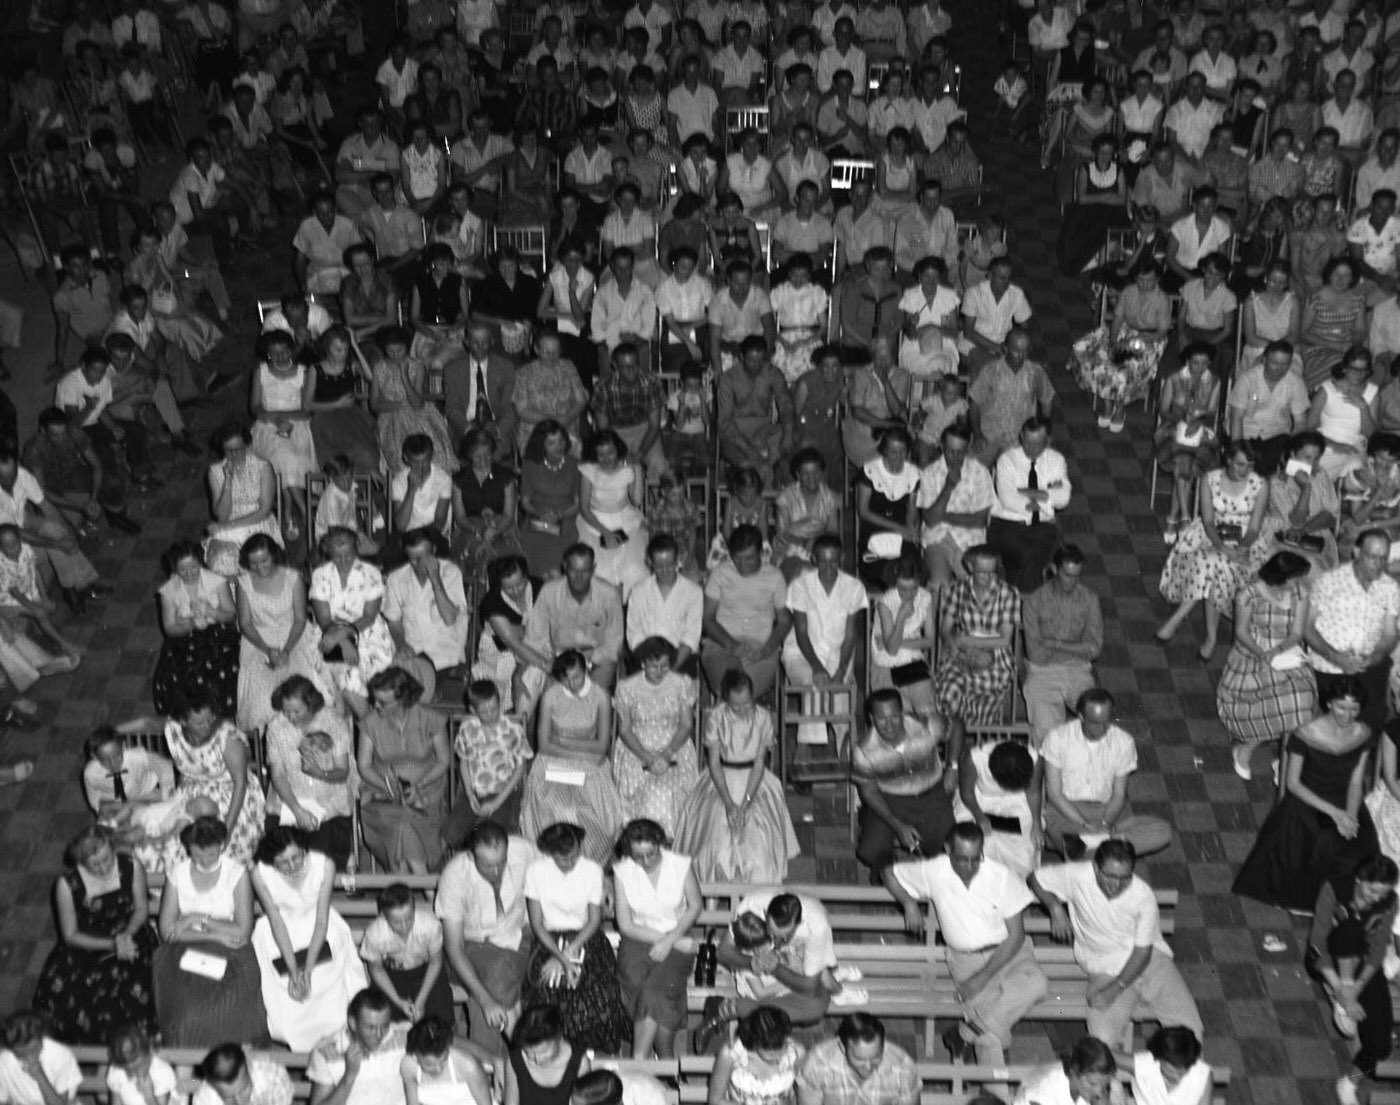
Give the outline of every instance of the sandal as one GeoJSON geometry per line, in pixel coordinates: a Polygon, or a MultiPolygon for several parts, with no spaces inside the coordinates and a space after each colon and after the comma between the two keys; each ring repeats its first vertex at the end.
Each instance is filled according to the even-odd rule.
{"type": "Polygon", "coordinates": [[[1261,945],[1264,951],[1274,954],[1279,954],[1287,951],[1287,943],[1280,937],[1273,933],[1267,933],[1264,938],[1261,945]]]}

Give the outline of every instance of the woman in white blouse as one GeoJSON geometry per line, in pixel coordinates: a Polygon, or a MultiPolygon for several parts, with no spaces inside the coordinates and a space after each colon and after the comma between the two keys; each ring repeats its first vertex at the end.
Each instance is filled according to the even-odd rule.
{"type": "Polygon", "coordinates": [[[618,952],[618,975],[623,1003],[632,1015],[633,1059],[673,1057],[675,1033],[685,1024],[687,985],[697,945],[690,932],[703,907],[699,885],[690,857],[669,850],[662,826],[651,820],[641,819],[630,822],[622,831],[617,848],[618,860],[614,867],[616,921],[621,940],[618,952]]]}
{"type": "Polygon", "coordinates": [[[628,180],[617,187],[614,194],[615,206],[605,219],[601,229],[602,258],[605,265],[616,248],[625,246],[632,249],[635,257],[634,276],[654,292],[662,276],[656,257],[657,225],[652,213],[640,207],[641,189],[634,183],[628,180]]]}
{"type": "Polygon", "coordinates": [[[740,136],[739,149],[727,157],[718,191],[732,192],[741,198],[744,213],[752,218],[765,218],[774,208],[773,164],[770,159],[762,154],[759,133],[753,128],[748,128],[740,136]]]}
{"type": "Polygon", "coordinates": [[[602,928],[603,872],[600,864],[582,855],[584,830],[574,824],[559,821],[546,827],[536,839],[540,855],[526,870],[524,891],[535,944],[522,987],[522,1005],[555,1004],[563,1020],[565,1037],[576,1047],[612,1054],[618,1053],[632,1028],[619,999],[617,961],[602,928]]]}
{"type": "Polygon", "coordinates": [[[1146,1050],[1135,1053],[1132,1085],[1133,1099],[1137,1105],[1209,1105],[1212,1091],[1212,1069],[1201,1059],[1202,1043],[1188,1027],[1173,1026],[1159,1028],[1148,1041],[1146,1050]]]}

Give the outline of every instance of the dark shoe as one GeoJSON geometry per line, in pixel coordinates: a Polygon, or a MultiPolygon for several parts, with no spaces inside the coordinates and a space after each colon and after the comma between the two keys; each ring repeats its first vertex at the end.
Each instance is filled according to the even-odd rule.
{"type": "Polygon", "coordinates": [[[949,1052],[950,1060],[955,1063],[962,1063],[975,1062],[975,1045],[967,1041],[963,1036],[961,1030],[961,1024],[955,1024],[941,1036],[945,1049],[949,1052]]]}
{"type": "Polygon", "coordinates": [[[36,718],[7,707],[0,716],[0,727],[14,729],[22,731],[32,731],[39,728],[40,723],[36,718]]]}
{"type": "Polygon", "coordinates": [[[106,515],[107,522],[115,531],[131,536],[139,535],[142,531],[141,526],[124,513],[117,513],[109,511],[106,515]]]}
{"type": "Polygon", "coordinates": [[[1065,834],[1063,840],[1063,851],[1065,858],[1068,862],[1077,862],[1083,859],[1088,849],[1081,837],[1076,834],[1065,834]]]}

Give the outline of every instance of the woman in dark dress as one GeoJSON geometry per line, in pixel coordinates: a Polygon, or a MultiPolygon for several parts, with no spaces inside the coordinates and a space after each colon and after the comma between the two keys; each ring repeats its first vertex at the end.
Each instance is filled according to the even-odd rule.
{"type": "MultiPolygon", "coordinates": [[[[910,461],[913,451],[911,438],[904,429],[896,427],[885,430],[880,439],[880,454],[865,465],[855,479],[856,500],[861,550],[866,551],[870,537],[877,533],[897,533],[901,541],[919,545],[920,532],[917,520],[916,498],[920,480],[920,470],[910,461]]],[[[883,590],[883,565],[877,560],[868,561],[862,558],[862,574],[868,584],[883,590]]]]}
{"type": "Polygon", "coordinates": [[[557,421],[545,419],[536,426],[524,450],[520,498],[521,517],[520,538],[532,575],[541,578],[553,577],[559,573],[564,550],[578,541],[576,522],[580,507],[581,478],[576,459],[571,455],[569,434],[557,421]]]}
{"type": "Polygon", "coordinates": [[[225,717],[235,712],[240,659],[240,637],[236,622],[236,607],[227,580],[205,568],[202,546],[189,540],[173,543],[162,559],[168,578],[158,592],[164,639],[151,684],[156,713],[166,715],[181,713],[185,695],[193,688],[199,688],[215,702],[225,717]]]}
{"type": "Polygon", "coordinates": [[[1093,158],[1076,168],[1075,201],[1066,208],[1057,245],[1057,258],[1062,276],[1073,276],[1082,271],[1104,243],[1106,230],[1111,226],[1127,226],[1126,189],[1126,172],[1118,165],[1116,140],[1110,135],[1102,135],[1093,142],[1093,158]]]}
{"type": "Polygon", "coordinates": [[[481,633],[472,672],[473,679],[489,680],[497,686],[503,710],[526,715],[552,663],[552,657],[542,654],[525,642],[524,622],[532,608],[536,592],[524,556],[511,555],[492,560],[488,566],[488,588],[479,606],[481,633]],[[526,673],[533,670],[534,676],[527,687],[526,673]]]}
{"type": "Polygon", "coordinates": [[[1297,913],[1311,913],[1323,881],[1346,881],[1363,859],[1379,850],[1376,831],[1363,799],[1367,762],[1374,743],[1374,734],[1358,717],[1365,704],[1365,693],[1359,682],[1349,678],[1338,681],[1321,700],[1322,714],[1297,730],[1287,739],[1283,773],[1284,793],[1267,818],[1233,885],[1234,892],[1297,913]]]}
{"type": "Polygon", "coordinates": [[[472,292],[472,321],[489,323],[501,331],[501,343],[506,352],[515,355],[524,354],[529,345],[529,338],[543,289],[542,280],[523,271],[521,254],[515,246],[507,244],[498,251],[495,261],[495,270],[478,283],[472,292]]]}
{"type": "Polygon", "coordinates": [[[816,349],[812,355],[813,367],[798,379],[793,394],[796,424],[795,445],[798,449],[809,447],[817,450],[825,460],[826,480],[839,488],[845,472],[844,456],[838,418],[840,406],[846,395],[847,383],[839,346],[828,344],[816,349]]]}
{"type": "Polygon", "coordinates": [[[357,382],[363,380],[364,392],[368,393],[368,372],[352,351],[349,331],[343,326],[332,326],[318,341],[319,359],[313,368],[315,380],[311,408],[311,429],[317,457],[327,459],[340,455],[348,457],[357,472],[377,471],[379,463],[378,441],[374,417],[356,397],[357,382]]]}
{"type": "Polygon", "coordinates": [[[465,434],[459,447],[460,468],[453,476],[453,550],[460,558],[463,571],[469,583],[485,582],[487,563],[494,558],[522,551],[516,527],[516,478],[513,470],[494,462],[494,440],[488,431],[478,429],[465,434]]]}
{"type": "Polygon", "coordinates": [[[591,1068],[586,1049],[565,1038],[563,1021],[559,1009],[553,1004],[531,1005],[524,1010],[512,1036],[508,1057],[504,1105],[568,1105],[577,1078],[591,1068]]]}
{"type": "Polygon", "coordinates": [[[150,961],[157,945],[157,936],[149,921],[146,873],[140,863],[130,856],[116,854],[114,831],[102,825],[90,825],[73,842],[67,851],[67,868],[54,887],[60,939],[44,964],[36,989],[33,1007],[47,1017],[53,1037],[72,1044],[105,1044],[114,1029],[127,1025],[153,1026],[155,1015],[150,961]]]}

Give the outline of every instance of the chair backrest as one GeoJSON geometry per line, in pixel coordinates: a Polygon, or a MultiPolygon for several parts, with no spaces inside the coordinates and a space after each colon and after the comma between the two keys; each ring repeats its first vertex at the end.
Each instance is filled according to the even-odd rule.
{"type": "MultiPolygon", "coordinates": [[[[388,511],[387,496],[387,482],[379,473],[355,472],[352,478],[356,529],[358,533],[368,536],[385,526],[388,511]]],[[[314,563],[316,543],[325,535],[316,529],[316,516],[319,503],[330,482],[323,473],[315,472],[306,477],[306,491],[313,538],[308,545],[308,556],[314,563]]]]}
{"type": "Polygon", "coordinates": [[[729,108],[725,111],[726,150],[731,150],[737,147],[742,134],[746,129],[753,128],[758,132],[764,153],[768,152],[770,133],[770,111],[767,105],[749,105],[729,108]]]}
{"type": "Polygon", "coordinates": [[[755,223],[759,239],[765,269],[771,268],[772,239],[772,227],[768,222],[755,223]]]}
{"type": "Polygon", "coordinates": [[[889,63],[870,63],[867,68],[867,79],[868,95],[872,98],[878,94],[885,78],[889,71],[890,67],[889,63]]]}
{"type": "Polygon", "coordinates": [[[874,178],[875,164],[873,160],[865,159],[839,158],[831,161],[830,190],[835,191],[849,191],[857,179],[874,178]]]}
{"type": "Polygon", "coordinates": [[[512,245],[519,251],[523,262],[533,263],[535,267],[535,274],[542,279],[547,276],[547,228],[539,224],[524,226],[494,227],[493,251],[497,252],[507,245],[512,245]]]}

